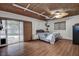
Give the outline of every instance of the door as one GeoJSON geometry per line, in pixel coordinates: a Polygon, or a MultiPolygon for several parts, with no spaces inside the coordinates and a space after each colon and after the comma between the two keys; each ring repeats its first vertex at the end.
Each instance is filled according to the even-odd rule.
{"type": "MultiPolygon", "coordinates": [[[[3,41],[4,39],[6,39],[6,42],[7,44],[13,44],[13,43],[22,42],[24,41],[24,38],[23,38],[24,36],[23,36],[23,21],[10,20],[10,19],[7,19],[7,20],[5,19],[0,20],[0,40],[2,40],[3,41]],[[1,27],[1,26],[3,26],[1,27]],[[2,28],[2,29],[1,29],[2,28]]],[[[1,41],[0,44],[1,44],[1,41]]]]}
{"type": "Polygon", "coordinates": [[[24,28],[23,26],[24,30],[24,42],[26,42],[32,40],[32,24],[33,23],[24,21],[24,28]]]}
{"type": "Polygon", "coordinates": [[[12,44],[13,43],[19,42],[19,40],[20,28],[19,21],[9,20],[7,20],[7,34],[8,44],[12,44]]]}

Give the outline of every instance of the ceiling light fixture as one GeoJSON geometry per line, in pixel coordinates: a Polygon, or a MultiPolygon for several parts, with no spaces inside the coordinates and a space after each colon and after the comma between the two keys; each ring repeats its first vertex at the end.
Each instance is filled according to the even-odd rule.
{"type": "Polygon", "coordinates": [[[66,13],[56,13],[54,17],[57,18],[61,18],[68,15],[68,13],[64,12],[66,13]]]}
{"type": "Polygon", "coordinates": [[[68,15],[69,14],[65,11],[67,10],[61,9],[57,9],[59,10],[50,11],[51,15],[54,15],[54,18],[61,18],[68,15]]]}

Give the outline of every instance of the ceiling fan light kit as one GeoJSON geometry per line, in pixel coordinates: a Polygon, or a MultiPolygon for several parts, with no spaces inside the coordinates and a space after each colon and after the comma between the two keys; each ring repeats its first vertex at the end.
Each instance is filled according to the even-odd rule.
{"type": "Polygon", "coordinates": [[[68,13],[56,13],[54,17],[57,18],[61,18],[68,15],[68,13]]]}

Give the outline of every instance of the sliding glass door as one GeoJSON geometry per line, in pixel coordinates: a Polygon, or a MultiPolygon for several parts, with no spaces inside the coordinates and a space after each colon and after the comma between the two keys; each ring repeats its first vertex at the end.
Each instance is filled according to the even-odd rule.
{"type": "Polygon", "coordinates": [[[20,38],[19,39],[20,35],[19,37],[20,33],[20,26],[18,21],[8,20],[7,21],[7,34],[8,44],[19,42],[19,40],[20,38]]]}
{"type": "Polygon", "coordinates": [[[0,35],[1,38],[6,38],[7,43],[10,44],[16,43],[22,41],[23,41],[23,22],[19,21],[11,20],[2,20],[3,30],[0,31],[1,34],[0,35]]]}

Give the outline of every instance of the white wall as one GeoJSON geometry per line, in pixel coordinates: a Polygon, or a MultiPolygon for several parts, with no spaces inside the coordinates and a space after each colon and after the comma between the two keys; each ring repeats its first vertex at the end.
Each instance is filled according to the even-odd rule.
{"type": "MultiPolygon", "coordinates": [[[[49,26],[49,31],[52,32],[60,32],[60,33],[63,38],[70,39],[72,40],[72,26],[77,23],[79,23],[79,15],[75,16],[74,16],[61,19],[50,21],[49,22],[50,28],[49,26]],[[54,23],[57,22],[61,22],[62,21],[66,21],[66,30],[54,30],[54,23]]],[[[45,30],[46,29],[45,25],[45,21],[40,20],[33,18],[25,16],[12,13],[8,12],[0,11],[0,17],[6,17],[10,18],[23,20],[32,22],[32,28],[33,32],[32,30],[33,38],[33,39],[37,39],[36,32],[37,29],[44,29],[45,30]]]]}
{"type": "Polygon", "coordinates": [[[33,18],[21,15],[8,12],[2,11],[0,11],[0,17],[6,17],[10,18],[23,20],[32,22],[32,29],[33,39],[37,39],[36,34],[36,30],[39,29],[44,29],[45,31],[45,27],[44,23],[45,25],[45,21],[40,20],[33,18]]]}
{"type": "Polygon", "coordinates": [[[74,16],[61,19],[51,21],[53,20],[50,20],[49,22],[49,26],[50,24],[49,31],[52,32],[59,32],[63,38],[69,39],[72,40],[72,34],[73,36],[72,31],[73,33],[72,28],[72,26],[77,23],[79,23],[79,15],[75,16],[74,16]],[[54,30],[54,23],[57,22],[61,22],[62,21],[66,21],[66,30],[54,30]]]}

